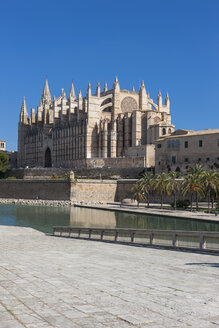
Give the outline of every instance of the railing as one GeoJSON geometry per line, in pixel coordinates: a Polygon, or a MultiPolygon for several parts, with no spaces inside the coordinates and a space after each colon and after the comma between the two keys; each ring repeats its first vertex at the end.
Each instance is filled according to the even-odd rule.
{"type": "Polygon", "coordinates": [[[183,248],[203,250],[219,251],[219,232],[193,231],[159,230],[131,229],[115,228],[116,229],[94,228],[82,228],[78,227],[58,226],[54,226],[53,229],[53,235],[55,236],[70,237],[88,239],[107,241],[124,242],[132,243],[149,245],[170,247],[175,248],[183,248]]]}

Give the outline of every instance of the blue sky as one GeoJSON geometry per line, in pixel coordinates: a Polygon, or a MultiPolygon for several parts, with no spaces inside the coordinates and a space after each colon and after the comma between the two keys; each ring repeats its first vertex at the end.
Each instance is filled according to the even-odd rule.
{"type": "Polygon", "coordinates": [[[61,0],[13,0],[1,2],[0,36],[1,40],[0,63],[0,111],[1,115],[0,126],[0,139],[6,140],[8,150],[17,150],[17,125],[23,96],[25,96],[29,113],[31,108],[36,108],[39,103],[45,79],[48,78],[51,95],[59,96],[62,87],[68,94],[72,79],[77,93],[81,89],[84,97],[90,80],[93,93],[99,80],[102,86],[106,80],[110,88],[117,74],[122,89],[131,89],[133,84],[138,91],[141,79],[145,80],[146,90],[155,101],[160,89],[164,100],[167,90],[170,96],[172,121],[176,128],[194,129],[219,128],[219,0],[134,0],[89,1],[61,0]]]}

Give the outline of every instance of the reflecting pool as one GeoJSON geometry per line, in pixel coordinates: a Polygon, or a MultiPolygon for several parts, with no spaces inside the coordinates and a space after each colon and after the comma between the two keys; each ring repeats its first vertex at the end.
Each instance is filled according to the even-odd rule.
{"type": "Polygon", "coordinates": [[[150,229],[173,230],[208,231],[219,231],[219,223],[214,223],[198,220],[187,219],[141,214],[128,213],[116,211],[99,210],[77,207],[60,207],[38,206],[12,205],[0,204],[0,225],[7,225],[29,227],[39,230],[43,232],[51,233],[53,226],[65,226],[90,227],[119,228],[150,229]]]}

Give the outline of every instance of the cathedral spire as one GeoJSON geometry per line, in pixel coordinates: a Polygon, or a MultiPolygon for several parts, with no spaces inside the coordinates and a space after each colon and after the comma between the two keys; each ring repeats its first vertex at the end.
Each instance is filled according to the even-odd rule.
{"type": "Polygon", "coordinates": [[[116,91],[120,91],[120,87],[117,76],[116,77],[113,85],[113,89],[116,91]]]}
{"type": "Polygon", "coordinates": [[[96,96],[100,97],[100,90],[101,92],[100,87],[100,83],[98,82],[96,90],[96,96]]]}
{"type": "Polygon", "coordinates": [[[23,99],[20,115],[20,122],[27,124],[28,122],[28,115],[27,108],[26,104],[25,97],[23,99]]]}
{"type": "Polygon", "coordinates": [[[87,96],[91,96],[91,85],[89,80],[89,82],[87,92],[87,96]]]}
{"type": "Polygon", "coordinates": [[[78,96],[78,98],[82,98],[82,93],[80,89],[78,96]]]}
{"type": "Polygon", "coordinates": [[[169,110],[170,101],[169,97],[168,92],[167,92],[165,100],[165,104],[168,108],[169,110]]]}
{"type": "Polygon", "coordinates": [[[72,82],[70,91],[69,96],[69,100],[70,98],[75,99],[76,98],[75,93],[73,82],[72,82]]]}
{"type": "Polygon", "coordinates": [[[48,83],[48,82],[47,78],[46,80],[43,91],[42,96],[42,101],[43,105],[44,103],[49,104],[51,103],[51,96],[48,83]]]}
{"type": "Polygon", "coordinates": [[[135,89],[133,85],[132,92],[135,92],[135,89]]]}
{"type": "Polygon", "coordinates": [[[140,92],[144,92],[146,95],[146,90],[145,85],[143,79],[142,82],[140,89],[140,92]]]}
{"type": "Polygon", "coordinates": [[[162,106],[162,96],[160,90],[159,91],[157,99],[157,103],[159,110],[162,106]]]}
{"type": "Polygon", "coordinates": [[[104,92],[108,91],[107,81],[106,83],[105,81],[104,92]]]}

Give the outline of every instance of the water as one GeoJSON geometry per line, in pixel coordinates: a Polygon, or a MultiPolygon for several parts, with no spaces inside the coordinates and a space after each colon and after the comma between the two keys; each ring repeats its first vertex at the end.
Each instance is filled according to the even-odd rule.
{"type": "Polygon", "coordinates": [[[203,221],[183,219],[180,218],[166,217],[142,214],[136,214],[113,211],[99,210],[76,207],[58,207],[36,206],[10,205],[0,204],[0,225],[7,225],[29,227],[39,230],[43,232],[51,233],[53,226],[67,226],[88,227],[121,228],[146,229],[176,230],[199,231],[219,231],[219,223],[212,223],[203,221]]]}

